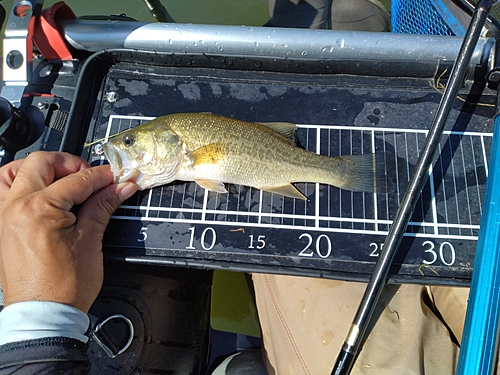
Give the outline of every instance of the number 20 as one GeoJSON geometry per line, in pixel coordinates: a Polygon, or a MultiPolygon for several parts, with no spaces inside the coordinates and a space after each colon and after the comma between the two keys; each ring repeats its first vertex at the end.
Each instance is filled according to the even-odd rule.
{"type": "MultiPolygon", "coordinates": [[[[316,240],[315,248],[316,254],[322,258],[328,258],[331,254],[332,246],[330,238],[326,234],[321,234],[316,240]],[[326,252],[324,247],[322,248],[322,243],[326,243],[326,252]]],[[[308,242],[304,249],[297,255],[307,257],[311,257],[314,255],[314,251],[310,248],[313,241],[313,237],[307,233],[303,233],[299,238],[299,240],[305,237],[308,239],[308,242]]]]}

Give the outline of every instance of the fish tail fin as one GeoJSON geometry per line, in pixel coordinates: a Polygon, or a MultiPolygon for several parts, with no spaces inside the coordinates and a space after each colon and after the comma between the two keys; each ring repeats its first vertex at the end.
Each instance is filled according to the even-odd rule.
{"type": "Polygon", "coordinates": [[[389,154],[385,152],[378,152],[373,154],[349,155],[340,157],[345,162],[346,168],[346,172],[343,177],[342,182],[338,187],[348,190],[360,192],[383,193],[388,193],[392,191],[391,182],[388,178],[387,171],[387,161],[389,154]]]}

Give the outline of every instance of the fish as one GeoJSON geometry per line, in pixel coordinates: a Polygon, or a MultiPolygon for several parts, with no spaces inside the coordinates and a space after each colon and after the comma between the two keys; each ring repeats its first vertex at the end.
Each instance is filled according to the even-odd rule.
{"type": "Polygon", "coordinates": [[[262,123],[245,121],[210,113],[177,113],[159,117],[109,138],[102,146],[116,182],[133,181],[142,190],[164,185],[174,181],[194,181],[203,188],[219,193],[227,193],[225,183],[243,185],[301,200],[308,200],[293,184],[303,182],[321,183],[352,191],[387,193],[387,180],[385,172],[385,153],[376,153],[356,155],[328,156],[314,153],[297,146],[295,142],[296,124],[284,122],[262,123]]]}

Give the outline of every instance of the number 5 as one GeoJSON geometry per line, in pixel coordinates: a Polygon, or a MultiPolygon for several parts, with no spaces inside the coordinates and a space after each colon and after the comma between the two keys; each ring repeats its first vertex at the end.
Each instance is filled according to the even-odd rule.
{"type": "Polygon", "coordinates": [[[148,234],[145,232],[149,229],[146,227],[142,227],[140,230],[139,235],[143,237],[142,238],[138,238],[137,241],[138,242],[145,242],[146,238],[147,240],[148,234]]]}

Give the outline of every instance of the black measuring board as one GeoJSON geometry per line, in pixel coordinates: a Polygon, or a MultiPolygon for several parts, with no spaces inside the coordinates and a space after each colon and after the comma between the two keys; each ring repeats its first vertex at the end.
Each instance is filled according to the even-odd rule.
{"type": "MultiPolygon", "coordinates": [[[[297,74],[167,66],[154,68],[119,62],[109,69],[102,85],[100,98],[87,137],[87,141],[102,139],[161,115],[186,112],[209,112],[256,122],[284,121],[297,123],[298,145],[311,151],[331,156],[385,151],[391,154],[385,169],[394,187],[390,194],[355,193],[322,184],[300,183],[295,185],[309,198],[306,203],[244,186],[228,185],[228,195],[209,192],[193,183],[176,182],[136,194],[115,212],[104,238],[105,255],[109,257],[140,263],[328,277],[349,280],[368,280],[406,186],[442,94],[432,87],[434,80],[419,79],[297,74]]],[[[475,96],[465,89],[461,95],[465,101],[456,101],[440,146],[440,153],[429,173],[430,178],[416,207],[389,277],[389,281],[457,285],[467,285],[470,280],[480,220],[492,135],[495,95],[486,91],[475,96]]],[[[99,148],[87,147],[82,155],[94,164],[106,162],[99,148]]]]}

